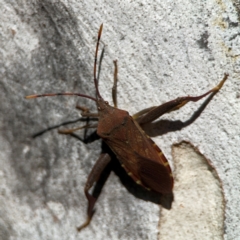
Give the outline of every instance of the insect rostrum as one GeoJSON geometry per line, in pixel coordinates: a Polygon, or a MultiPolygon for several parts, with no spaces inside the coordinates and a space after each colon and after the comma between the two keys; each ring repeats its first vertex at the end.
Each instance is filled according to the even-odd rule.
{"type": "MultiPolygon", "coordinates": [[[[132,116],[126,111],[117,108],[116,94],[117,74],[118,70],[117,61],[114,61],[115,70],[114,75],[113,100],[115,106],[110,106],[101,96],[98,87],[96,74],[99,43],[101,36],[103,25],[101,25],[98,34],[98,38],[96,48],[94,66],[94,81],[96,92],[96,98],[80,93],[55,93],[36,95],[31,95],[26,97],[27,99],[40,97],[64,95],[78,96],[90,99],[96,102],[98,113],[97,133],[108,146],[116,156],[127,173],[135,182],[150,191],[162,194],[167,194],[172,192],[173,186],[173,178],[171,169],[166,158],[160,149],[145,133],[142,129],[141,125],[151,122],[168,112],[174,111],[180,108],[190,101],[196,102],[211,93],[215,94],[223,85],[229,75],[226,74],[221,82],[215,87],[202,95],[194,97],[192,96],[181,97],[165,103],[161,105],[147,108],[139,112],[132,116]]],[[[91,195],[89,191],[93,184],[98,181],[102,173],[106,168],[111,160],[111,155],[107,151],[102,153],[92,169],[84,189],[85,194],[88,201],[87,219],[84,224],[77,228],[80,231],[90,223],[94,212],[94,207],[99,195],[91,195]]],[[[68,134],[79,129],[91,127],[87,125],[76,129],[68,130],[64,133],[68,134]]],[[[83,111],[83,116],[92,116],[93,114],[87,110],[83,111]]]]}

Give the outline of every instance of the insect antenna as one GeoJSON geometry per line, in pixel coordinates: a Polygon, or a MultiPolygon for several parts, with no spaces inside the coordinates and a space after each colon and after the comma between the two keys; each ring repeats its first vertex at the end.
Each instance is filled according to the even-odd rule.
{"type": "Polygon", "coordinates": [[[94,65],[94,81],[96,92],[96,96],[97,98],[101,98],[102,100],[102,98],[99,91],[98,87],[98,83],[96,71],[97,71],[97,62],[98,50],[101,36],[102,32],[103,25],[102,23],[99,29],[97,43],[95,52],[94,65]]]}
{"type": "Polygon", "coordinates": [[[98,86],[97,75],[96,77],[97,62],[98,50],[101,36],[102,32],[103,25],[102,23],[99,29],[97,42],[96,47],[94,63],[94,83],[96,91],[96,98],[92,97],[91,96],[79,93],[73,93],[69,92],[61,93],[53,93],[41,94],[29,95],[24,98],[28,99],[37,98],[41,97],[58,96],[79,96],[81,97],[90,99],[96,102],[97,102],[98,97],[99,98],[103,99],[102,98],[99,92],[98,86]]]}
{"type": "Polygon", "coordinates": [[[97,99],[87,95],[78,93],[64,92],[66,93],[51,93],[43,94],[29,95],[24,97],[27,99],[29,99],[42,97],[57,96],[78,96],[90,99],[96,102],[97,102],[97,99]]]}

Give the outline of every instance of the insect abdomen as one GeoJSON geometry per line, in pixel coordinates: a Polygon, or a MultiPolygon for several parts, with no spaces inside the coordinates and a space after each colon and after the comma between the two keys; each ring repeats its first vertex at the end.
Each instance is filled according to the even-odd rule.
{"type": "Polygon", "coordinates": [[[168,193],[172,191],[173,184],[173,180],[170,167],[164,155],[154,142],[150,139],[126,111],[113,108],[111,107],[109,112],[111,116],[107,116],[107,119],[111,119],[111,123],[107,124],[108,127],[106,133],[102,123],[106,124],[106,118],[103,119],[99,118],[98,132],[99,136],[103,138],[103,139],[115,154],[118,159],[132,179],[146,188],[161,193],[168,193]],[[119,124],[111,124],[112,122],[117,123],[119,124]]]}

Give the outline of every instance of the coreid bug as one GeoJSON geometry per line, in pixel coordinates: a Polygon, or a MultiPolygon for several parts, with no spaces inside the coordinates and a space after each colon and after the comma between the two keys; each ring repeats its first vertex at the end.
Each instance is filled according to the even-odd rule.
{"type": "MultiPolygon", "coordinates": [[[[114,84],[112,94],[114,107],[109,105],[102,97],[99,91],[97,77],[96,75],[98,51],[103,25],[99,28],[95,54],[94,69],[94,81],[96,92],[96,98],[84,94],[76,93],[55,93],[36,95],[32,95],[26,96],[27,99],[40,97],[65,95],[78,96],[90,99],[96,102],[98,113],[97,135],[105,142],[115,155],[129,176],[138,184],[150,191],[162,194],[167,194],[172,192],[173,186],[173,177],[169,163],[160,149],[145,133],[140,126],[153,121],[166,113],[177,110],[190,101],[195,102],[212,93],[215,93],[220,90],[229,75],[226,74],[220,83],[215,87],[201,96],[191,96],[181,97],[158,106],[147,108],[139,112],[132,116],[126,111],[117,108],[116,98],[117,72],[118,72],[117,61],[114,61],[114,84]]],[[[89,191],[93,184],[98,181],[102,173],[106,168],[111,160],[111,154],[108,152],[103,152],[97,161],[88,177],[84,190],[88,202],[87,219],[84,224],[77,228],[79,231],[88,226],[94,213],[94,206],[99,196],[100,192],[96,195],[90,194],[89,191]]],[[[90,127],[87,125],[76,129],[72,129],[64,133],[70,133],[76,130],[90,127]]],[[[94,116],[90,113],[85,108],[82,115],[85,116],[94,116]]]]}

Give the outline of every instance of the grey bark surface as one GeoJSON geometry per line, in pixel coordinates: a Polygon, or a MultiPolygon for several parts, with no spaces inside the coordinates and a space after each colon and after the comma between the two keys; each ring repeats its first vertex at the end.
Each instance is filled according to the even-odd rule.
{"type": "MultiPolygon", "coordinates": [[[[99,1],[12,1],[2,0],[0,4],[0,162],[0,239],[158,239],[160,214],[158,205],[137,198],[127,191],[116,176],[112,173],[106,184],[96,206],[96,213],[90,226],[78,234],[75,228],[83,223],[86,217],[87,202],[83,190],[87,177],[101,150],[101,142],[97,141],[87,145],[71,137],[59,135],[56,128],[32,139],[34,134],[65,122],[79,119],[79,112],[75,108],[77,103],[96,112],[96,107],[91,100],[73,97],[56,97],[32,100],[25,100],[24,96],[36,93],[59,92],[77,92],[94,96],[93,73],[94,53],[99,25],[104,22],[101,49],[105,44],[105,53],[102,63],[100,82],[100,91],[104,98],[111,103],[111,88],[113,81],[113,60],[118,59],[119,69],[118,102],[120,108],[127,110],[132,114],[144,108],[160,104],[180,96],[199,95],[214,87],[221,79],[225,72],[229,72],[229,78],[221,90],[212,100],[196,121],[180,131],[171,131],[167,134],[157,128],[164,125],[164,121],[154,125],[150,135],[167,156],[172,167],[171,145],[185,140],[191,142],[211,162],[222,181],[226,203],[224,239],[240,239],[239,209],[240,183],[240,135],[239,130],[240,108],[240,60],[239,56],[240,36],[239,32],[240,8],[238,1],[154,1],[99,1]]],[[[163,119],[186,121],[201,104],[191,104],[179,111],[165,116],[163,119]]]]}

